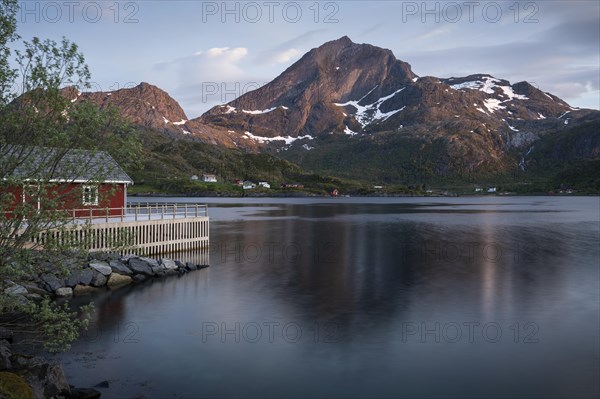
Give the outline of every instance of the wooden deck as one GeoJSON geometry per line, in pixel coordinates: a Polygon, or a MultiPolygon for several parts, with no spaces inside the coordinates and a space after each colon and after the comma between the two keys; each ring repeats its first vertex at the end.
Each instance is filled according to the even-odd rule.
{"type": "Polygon", "coordinates": [[[143,206],[131,206],[123,208],[105,208],[100,217],[97,209],[86,217],[74,217],[81,214],[81,210],[76,209],[68,211],[74,216],[66,228],[48,231],[39,235],[32,240],[32,244],[43,247],[46,240],[55,240],[61,244],[83,245],[85,249],[93,252],[106,251],[114,251],[118,247],[120,252],[127,252],[150,256],[208,248],[209,242],[209,219],[207,205],[191,204],[160,204],[143,206]]]}

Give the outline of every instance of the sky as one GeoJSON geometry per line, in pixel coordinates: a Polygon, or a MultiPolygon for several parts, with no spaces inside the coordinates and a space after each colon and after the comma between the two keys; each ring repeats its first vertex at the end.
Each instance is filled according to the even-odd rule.
{"type": "Polygon", "coordinates": [[[356,43],[366,43],[392,50],[397,58],[410,64],[418,76],[457,77],[483,72],[514,83],[525,80],[543,90],[559,96],[575,107],[600,109],[600,1],[578,1],[262,1],[90,1],[86,0],[44,1],[26,0],[20,2],[21,9],[18,16],[18,32],[25,41],[35,37],[60,40],[63,36],[78,44],[91,70],[93,91],[107,91],[134,86],[143,81],[160,87],[178,101],[191,120],[214,106],[231,101],[236,97],[271,81],[311,49],[346,35],[356,43]]]}

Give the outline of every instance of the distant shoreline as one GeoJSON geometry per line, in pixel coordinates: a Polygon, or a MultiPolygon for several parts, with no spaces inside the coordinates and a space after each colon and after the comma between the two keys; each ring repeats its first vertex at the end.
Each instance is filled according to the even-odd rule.
{"type": "Polygon", "coordinates": [[[516,194],[518,193],[496,194],[466,194],[454,193],[450,195],[434,194],[423,195],[421,194],[393,194],[371,195],[342,195],[335,197],[327,195],[321,195],[305,193],[301,193],[276,195],[242,195],[238,196],[232,195],[221,195],[213,193],[209,194],[173,194],[151,193],[138,193],[129,195],[130,198],[146,197],[155,198],[252,198],[328,198],[336,199],[351,198],[408,198],[412,197],[419,198],[445,198],[468,197],[484,198],[491,197],[600,197],[600,194],[558,194],[536,193],[516,194]]]}

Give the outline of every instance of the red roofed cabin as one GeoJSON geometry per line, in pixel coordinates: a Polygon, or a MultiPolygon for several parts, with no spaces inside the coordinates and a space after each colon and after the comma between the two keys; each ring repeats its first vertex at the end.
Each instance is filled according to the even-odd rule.
{"type": "Polygon", "coordinates": [[[72,149],[14,146],[0,146],[0,170],[4,175],[0,184],[2,195],[5,191],[14,195],[14,205],[7,210],[7,217],[11,218],[18,204],[28,204],[35,210],[52,209],[68,210],[70,215],[78,218],[87,217],[122,216],[127,202],[127,186],[134,182],[107,152],[72,149]]]}

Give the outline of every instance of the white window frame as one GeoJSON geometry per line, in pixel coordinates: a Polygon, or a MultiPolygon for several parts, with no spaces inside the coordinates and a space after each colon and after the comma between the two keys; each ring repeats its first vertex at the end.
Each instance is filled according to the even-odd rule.
{"type": "Polygon", "coordinates": [[[83,206],[98,206],[99,202],[99,189],[97,185],[83,185],[82,190],[82,202],[83,206]]]}
{"type": "Polygon", "coordinates": [[[38,212],[41,208],[41,201],[40,194],[39,189],[40,191],[40,186],[35,184],[26,184],[23,186],[22,195],[22,199],[23,205],[27,203],[27,196],[38,199],[37,200],[37,208],[38,212]],[[27,192],[33,188],[33,192],[33,196],[31,192],[27,192]]]}

